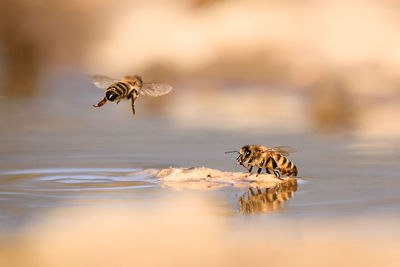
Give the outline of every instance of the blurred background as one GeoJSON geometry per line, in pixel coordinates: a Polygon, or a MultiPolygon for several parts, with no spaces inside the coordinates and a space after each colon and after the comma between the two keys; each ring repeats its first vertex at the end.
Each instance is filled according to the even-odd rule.
{"type": "MultiPolygon", "coordinates": [[[[199,217],[211,219],[207,227],[236,240],[215,259],[215,264],[230,264],[241,260],[226,261],[233,254],[240,254],[239,240],[276,252],[268,232],[261,234],[262,229],[277,229],[274,242],[309,251],[319,247],[309,245],[313,242],[342,254],[337,245],[345,243],[347,264],[375,265],[384,261],[388,267],[399,258],[389,252],[398,247],[399,231],[390,222],[398,218],[400,203],[398,195],[400,149],[400,2],[395,0],[356,0],[352,1],[302,0],[134,0],[60,0],[1,0],[0,5],[0,212],[0,224],[6,228],[0,235],[0,260],[5,259],[5,266],[26,266],[27,261],[17,261],[19,254],[33,255],[39,266],[54,266],[54,261],[65,256],[62,248],[52,259],[45,251],[59,242],[71,245],[64,251],[74,251],[74,242],[59,234],[56,241],[40,239],[67,231],[69,208],[96,207],[95,211],[83,209],[71,213],[83,238],[94,240],[106,229],[113,229],[126,219],[133,227],[137,220],[152,218],[162,222],[174,216],[189,224],[188,232],[195,232],[200,225],[190,211],[205,208],[212,211],[199,217]],[[259,144],[267,146],[289,145],[299,150],[289,157],[298,167],[301,179],[295,190],[282,192],[281,201],[268,202],[267,192],[250,197],[248,189],[222,189],[200,192],[163,187],[153,178],[140,173],[147,168],[204,166],[226,171],[242,171],[224,151],[237,149],[246,144],[259,144]],[[89,76],[94,74],[106,75],[118,79],[126,75],[141,75],[144,81],[170,83],[175,89],[169,94],[160,98],[142,97],[137,100],[136,116],[132,118],[130,102],[109,103],[98,109],[92,108],[105,94],[93,85],[89,76]],[[93,234],[85,236],[87,215],[92,213],[103,223],[93,234]],[[128,218],[117,214],[117,225],[107,216],[115,206],[127,208],[124,212],[134,214],[128,218]],[[378,247],[388,252],[366,257],[367,252],[378,247]],[[254,228],[241,234],[231,229],[240,229],[249,224],[254,228]],[[36,224],[50,220],[55,230],[36,224]],[[360,230],[356,233],[345,231],[345,224],[360,230]],[[247,215],[257,203],[257,215],[247,215]],[[36,243],[41,244],[41,253],[32,249],[36,243]],[[137,210],[147,210],[143,219],[137,210]],[[283,231],[288,231],[293,235],[278,236],[283,231]],[[370,241],[357,248],[363,238],[370,241]],[[329,231],[329,242],[323,242],[329,231]],[[6,245],[15,244],[15,251],[6,245]],[[175,211],[182,206],[185,212],[175,211]],[[26,239],[22,233],[30,233],[26,239]]],[[[207,244],[214,241],[221,245],[226,237],[188,235],[207,244]]],[[[239,258],[246,263],[250,255],[265,255],[250,247],[239,258]]],[[[309,258],[301,250],[293,257],[309,267],[309,258]]],[[[163,225],[145,223],[152,241],[152,230],[163,225]]],[[[173,227],[166,239],[179,235],[179,228],[173,227]]],[[[121,232],[108,239],[112,243],[118,243],[121,232]]],[[[113,255],[120,258],[122,252],[105,247],[113,255]]],[[[318,265],[325,263],[322,256],[313,262],[318,265]]],[[[142,255],[152,255],[150,250],[142,255]]]]}
{"type": "Polygon", "coordinates": [[[261,124],[278,125],[278,129],[286,128],[333,133],[345,130],[369,138],[386,136],[399,137],[399,124],[392,121],[399,112],[399,70],[400,58],[398,33],[400,26],[398,19],[400,7],[397,1],[325,1],[253,1],[227,0],[117,1],[59,1],[55,3],[46,0],[20,1],[2,0],[1,5],[1,41],[0,50],[2,86],[1,91],[2,98],[21,97],[40,97],[60,88],[62,78],[66,87],[82,94],[96,93],[84,80],[87,74],[103,74],[118,78],[128,74],[139,74],[149,81],[164,81],[173,84],[177,92],[175,96],[152,100],[142,114],[161,112],[179,122],[221,128],[220,119],[227,123],[223,127],[252,127],[261,124]],[[81,82],[72,82],[70,75],[81,82]]]}

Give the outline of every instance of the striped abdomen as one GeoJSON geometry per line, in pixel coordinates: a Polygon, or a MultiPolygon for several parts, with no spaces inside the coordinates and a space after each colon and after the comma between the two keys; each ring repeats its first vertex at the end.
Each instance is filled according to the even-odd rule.
{"type": "Polygon", "coordinates": [[[127,97],[128,94],[130,89],[130,85],[128,83],[120,81],[112,85],[106,90],[106,95],[108,91],[109,92],[112,92],[119,96],[117,97],[120,99],[127,97]]]}
{"type": "Polygon", "coordinates": [[[297,168],[294,163],[293,163],[288,159],[284,156],[280,154],[276,153],[271,153],[273,157],[277,164],[278,170],[280,171],[281,175],[290,176],[297,176],[297,168]]]}

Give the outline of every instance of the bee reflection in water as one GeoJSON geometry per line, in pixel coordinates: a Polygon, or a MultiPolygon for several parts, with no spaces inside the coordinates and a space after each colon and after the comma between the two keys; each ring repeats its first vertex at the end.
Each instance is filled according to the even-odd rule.
{"type": "Polygon", "coordinates": [[[297,183],[294,179],[294,183],[290,184],[278,185],[277,187],[269,188],[263,188],[255,187],[257,188],[250,187],[247,192],[242,195],[239,199],[240,209],[241,213],[245,214],[256,213],[264,213],[273,212],[278,210],[282,208],[282,204],[292,198],[297,190],[297,183]]]}

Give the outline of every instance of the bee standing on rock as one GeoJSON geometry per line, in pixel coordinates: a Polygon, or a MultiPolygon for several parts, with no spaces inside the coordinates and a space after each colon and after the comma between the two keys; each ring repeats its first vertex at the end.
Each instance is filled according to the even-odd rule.
{"type": "Polygon", "coordinates": [[[237,158],[237,163],[245,167],[250,174],[253,167],[258,167],[257,176],[261,173],[262,169],[265,168],[267,174],[274,173],[276,177],[280,178],[280,175],[291,176],[297,176],[297,168],[294,163],[293,163],[284,156],[290,155],[288,154],[293,153],[297,150],[287,146],[283,146],[268,148],[262,146],[256,145],[247,145],[242,147],[240,151],[229,151],[225,153],[239,153],[239,156],[237,158]],[[247,163],[247,166],[244,164],[247,163]]]}
{"type": "Polygon", "coordinates": [[[131,100],[131,103],[133,115],[135,115],[135,109],[134,105],[137,98],[141,95],[146,95],[155,97],[164,95],[168,93],[172,90],[172,86],[167,84],[157,83],[143,83],[143,82],[140,76],[127,76],[119,80],[113,79],[109,77],[101,75],[93,75],[92,78],[93,82],[98,88],[105,89],[105,94],[104,98],[92,107],[100,107],[104,105],[107,101],[115,102],[119,103],[121,99],[126,99],[131,100]]]}

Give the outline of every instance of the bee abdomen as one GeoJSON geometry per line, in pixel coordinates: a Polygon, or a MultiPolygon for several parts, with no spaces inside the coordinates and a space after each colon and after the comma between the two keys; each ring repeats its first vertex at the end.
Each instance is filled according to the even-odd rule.
{"type": "Polygon", "coordinates": [[[292,162],[292,166],[294,166],[289,168],[283,169],[282,169],[281,173],[286,176],[297,176],[298,170],[297,172],[297,168],[292,162]]]}
{"type": "Polygon", "coordinates": [[[288,159],[284,156],[280,154],[276,153],[274,154],[273,155],[273,159],[274,158],[278,166],[278,168],[281,174],[287,176],[297,176],[297,168],[294,163],[293,163],[288,159]]]}
{"type": "Polygon", "coordinates": [[[107,91],[112,91],[117,94],[120,98],[126,97],[128,93],[129,89],[129,85],[124,82],[117,82],[108,88],[107,91]]]}
{"type": "Polygon", "coordinates": [[[127,96],[129,89],[129,85],[124,82],[119,82],[114,85],[114,88],[120,92],[121,97],[123,97],[127,96]]]}
{"type": "Polygon", "coordinates": [[[295,167],[292,168],[291,175],[287,175],[290,176],[297,176],[298,173],[297,168],[294,164],[292,165],[295,167]]]}

